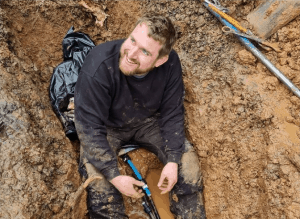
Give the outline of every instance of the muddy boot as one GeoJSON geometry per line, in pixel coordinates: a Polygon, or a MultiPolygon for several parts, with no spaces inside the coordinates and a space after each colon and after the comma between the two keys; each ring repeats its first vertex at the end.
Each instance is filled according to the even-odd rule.
{"type": "Polygon", "coordinates": [[[203,191],[202,178],[200,170],[200,167],[197,155],[194,149],[190,143],[186,139],[185,144],[185,152],[183,153],[179,167],[178,181],[170,193],[170,211],[174,214],[176,219],[205,219],[206,217],[203,200],[203,191]]]}
{"type": "Polygon", "coordinates": [[[87,188],[87,192],[88,194],[87,198],[87,202],[90,219],[116,219],[114,218],[123,219],[128,219],[125,213],[125,208],[123,202],[123,198],[121,194],[112,184],[108,182],[105,178],[93,165],[89,163],[85,163],[84,165],[80,165],[79,171],[85,178],[93,176],[102,176],[102,179],[98,179],[91,182],[87,188]]]}

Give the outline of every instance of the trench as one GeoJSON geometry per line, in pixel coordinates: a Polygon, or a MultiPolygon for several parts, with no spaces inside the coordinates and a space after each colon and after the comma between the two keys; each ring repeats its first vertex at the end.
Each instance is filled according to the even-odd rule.
{"type": "MultiPolygon", "coordinates": [[[[86,194],[82,196],[76,208],[62,217],[58,217],[67,206],[67,201],[83,182],[77,170],[79,155],[79,143],[70,141],[65,135],[62,126],[51,108],[48,93],[48,87],[53,70],[62,60],[61,41],[72,24],[76,31],[87,33],[97,45],[104,42],[127,37],[139,16],[146,11],[157,11],[168,16],[173,20],[179,34],[175,48],[181,60],[186,93],[185,100],[185,117],[186,135],[197,151],[204,182],[204,203],[208,219],[234,218],[284,218],[289,219],[300,218],[300,129],[299,100],[249,52],[232,35],[224,35],[221,30],[221,25],[203,6],[200,1],[112,1],[96,0],[84,2],[108,15],[102,25],[95,13],[83,7],[81,1],[46,1],[42,0],[28,1],[21,0],[17,1],[0,0],[0,184],[0,218],[72,218],[87,219],[86,194]]],[[[300,87],[299,38],[299,30],[300,18],[298,17],[275,33],[267,40],[279,44],[282,52],[262,51],[296,86],[300,87]]],[[[164,218],[172,218],[168,208],[167,196],[160,196],[156,193],[155,187],[162,165],[152,153],[143,150],[132,153],[133,161],[138,160],[137,164],[152,188],[160,213],[165,214],[164,218]]],[[[258,6],[261,1],[222,0],[220,4],[231,9],[231,15],[247,27],[246,16],[258,6]]],[[[127,212],[130,218],[147,218],[139,202],[124,197],[127,212]]],[[[126,166],[122,166],[122,171],[131,174],[126,166]]]]}

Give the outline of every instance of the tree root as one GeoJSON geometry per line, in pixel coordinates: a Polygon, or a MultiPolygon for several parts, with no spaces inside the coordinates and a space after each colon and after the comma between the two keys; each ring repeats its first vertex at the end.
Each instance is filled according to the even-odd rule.
{"type": "Polygon", "coordinates": [[[102,179],[102,177],[100,176],[91,176],[80,186],[76,192],[71,194],[68,201],[67,202],[66,201],[67,205],[63,210],[62,212],[55,216],[58,218],[62,218],[65,215],[73,210],[78,204],[80,200],[80,198],[86,188],[90,183],[96,179],[102,179]]]}

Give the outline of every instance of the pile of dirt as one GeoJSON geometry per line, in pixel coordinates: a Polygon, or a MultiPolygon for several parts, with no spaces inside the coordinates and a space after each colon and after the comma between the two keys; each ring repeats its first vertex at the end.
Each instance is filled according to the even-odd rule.
{"type": "MultiPolygon", "coordinates": [[[[242,46],[234,36],[222,34],[220,22],[204,8],[201,1],[113,1],[97,0],[89,1],[53,0],[17,1],[1,0],[0,5],[0,175],[0,218],[56,218],[66,207],[67,200],[77,189],[82,182],[77,170],[79,141],[70,142],[65,136],[61,125],[51,108],[48,92],[48,87],[53,70],[62,60],[61,41],[72,24],[76,30],[89,34],[96,44],[115,39],[125,38],[131,31],[138,17],[146,10],[159,12],[170,17],[174,22],[179,33],[179,38],[175,48],[181,58],[186,92],[185,102],[186,116],[186,134],[197,150],[202,168],[206,214],[208,219],[229,218],[298,218],[300,214],[300,146],[300,113],[300,101],[250,53],[242,46]]],[[[299,30],[300,18],[298,17],[272,36],[269,41],[278,43],[282,50],[281,53],[262,51],[296,86],[300,87],[299,30]]],[[[223,0],[221,4],[230,9],[230,14],[248,28],[246,16],[257,7],[261,1],[223,0]]],[[[162,169],[161,163],[149,152],[141,151],[132,153],[134,160],[145,177],[151,168],[162,169]]],[[[125,198],[127,213],[133,218],[146,218],[139,202],[130,198],[125,198]]],[[[64,218],[88,218],[84,195],[77,208],[64,216],[64,218]]],[[[127,167],[121,165],[121,172],[131,174],[127,167]]]]}

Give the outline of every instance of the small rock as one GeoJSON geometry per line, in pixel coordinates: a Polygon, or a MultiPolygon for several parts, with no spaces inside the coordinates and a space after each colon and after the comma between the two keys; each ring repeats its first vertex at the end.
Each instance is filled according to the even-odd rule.
{"type": "Polygon", "coordinates": [[[196,23],[196,27],[198,28],[204,26],[204,25],[206,22],[203,16],[201,16],[197,19],[196,23]]]}
{"type": "Polygon", "coordinates": [[[38,165],[37,168],[38,171],[41,172],[42,172],[43,168],[43,165],[38,165]]]}
{"type": "Polygon", "coordinates": [[[257,60],[255,56],[251,55],[253,54],[249,52],[248,51],[244,49],[240,51],[239,50],[237,61],[241,64],[246,64],[255,65],[256,60],[257,60]]]}
{"type": "Polygon", "coordinates": [[[53,205],[49,205],[50,209],[55,213],[58,213],[60,211],[61,207],[61,205],[57,204],[51,204],[53,205]]]}

